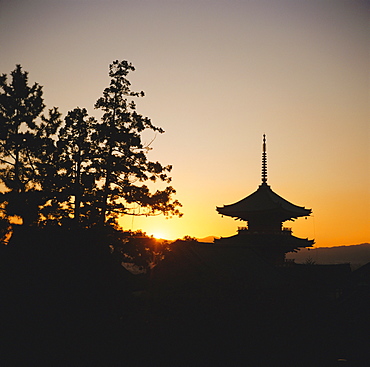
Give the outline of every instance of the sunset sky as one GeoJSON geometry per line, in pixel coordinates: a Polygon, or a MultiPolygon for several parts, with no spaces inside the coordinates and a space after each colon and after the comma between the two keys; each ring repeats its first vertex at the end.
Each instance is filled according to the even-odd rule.
{"type": "MultiPolygon", "coordinates": [[[[47,108],[58,106],[63,114],[76,107],[85,107],[91,115],[99,116],[93,105],[109,82],[108,67],[113,60],[129,60],[137,69],[129,76],[134,90],[145,91],[146,96],[138,101],[138,112],[151,118],[153,123],[165,129],[166,133],[156,136],[150,158],[173,166],[173,185],[177,191],[177,198],[183,205],[184,218],[142,217],[123,217],[120,224],[126,229],[138,229],[170,239],[180,238],[186,235],[200,238],[212,235],[225,237],[235,234],[237,227],[244,224],[217,214],[215,207],[236,202],[256,190],[260,183],[262,135],[266,133],[268,158],[268,183],[275,192],[293,203],[313,210],[313,216],[284,225],[293,228],[294,236],[315,239],[318,247],[357,244],[370,241],[370,107],[369,90],[370,2],[363,0],[212,0],[0,0],[0,73],[10,74],[18,63],[28,72],[30,81],[43,85],[47,108]]],[[[148,143],[154,136],[146,136],[148,143]]]]}

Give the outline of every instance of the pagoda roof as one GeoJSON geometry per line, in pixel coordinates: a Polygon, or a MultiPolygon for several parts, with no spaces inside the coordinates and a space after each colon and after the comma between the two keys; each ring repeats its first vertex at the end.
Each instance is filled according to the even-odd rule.
{"type": "Polygon", "coordinates": [[[240,245],[250,247],[252,248],[269,247],[276,249],[279,248],[285,252],[290,252],[295,251],[301,248],[312,247],[316,241],[303,238],[299,238],[294,236],[290,234],[278,233],[273,234],[265,233],[250,233],[243,235],[239,234],[229,237],[223,237],[214,240],[214,244],[236,245],[240,245]]]}
{"type": "Polygon", "coordinates": [[[274,213],[283,221],[304,216],[309,216],[313,210],[301,207],[291,203],[274,192],[267,183],[263,182],[256,191],[245,198],[235,203],[216,208],[219,214],[225,215],[247,221],[251,218],[263,213],[274,213]]]}
{"type": "Polygon", "coordinates": [[[262,183],[256,191],[245,198],[233,204],[222,206],[224,207],[215,207],[219,214],[229,216],[247,221],[257,217],[261,218],[262,215],[282,221],[291,220],[298,217],[307,216],[311,214],[312,210],[301,207],[291,203],[274,192],[267,183],[267,162],[266,139],[266,134],[263,135],[262,168],[262,183]]]}

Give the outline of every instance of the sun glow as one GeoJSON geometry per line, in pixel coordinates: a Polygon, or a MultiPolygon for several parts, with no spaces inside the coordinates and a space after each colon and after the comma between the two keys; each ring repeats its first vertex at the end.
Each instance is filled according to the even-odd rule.
{"type": "Polygon", "coordinates": [[[157,239],[166,239],[166,235],[162,232],[158,231],[154,231],[156,232],[151,233],[151,237],[152,236],[157,239]]]}

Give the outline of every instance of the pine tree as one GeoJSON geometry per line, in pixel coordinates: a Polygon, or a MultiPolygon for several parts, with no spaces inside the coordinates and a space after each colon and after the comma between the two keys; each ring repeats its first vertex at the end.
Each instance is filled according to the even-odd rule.
{"type": "Polygon", "coordinates": [[[133,203],[139,205],[143,210],[142,214],[147,215],[162,213],[166,215],[182,215],[177,208],[182,205],[176,200],[172,201],[172,195],[176,193],[172,186],[168,186],[163,190],[158,190],[154,193],[150,192],[149,187],[142,182],[149,180],[153,182],[158,180],[168,183],[172,180],[168,175],[172,168],[170,165],[163,166],[158,162],[149,161],[147,157],[148,147],[143,145],[141,133],[145,130],[150,130],[163,134],[164,130],[153,125],[150,119],[141,115],[136,112],[136,105],[132,97],[143,97],[145,93],[131,91],[131,85],[126,76],[135,69],[130,62],[124,61],[115,61],[110,65],[109,74],[111,79],[110,84],[104,91],[102,97],[97,100],[95,108],[103,110],[102,122],[97,125],[95,139],[99,145],[99,154],[97,158],[99,175],[103,183],[100,198],[100,224],[104,223],[120,214],[133,214],[131,208],[133,203]]]}
{"type": "Polygon", "coordinates": [[[38,221],[38,207],[45,202],[45,194],[42,190],[38,164],[42,161],[48,150],[53,149],[53,144],[51,136],[55,133],[60,123],[60,114],[56,108],[50,109],[48,118],[42,114],[44,108],[42,87],[35,82],[32,86],[28,86],[28,73],[23,71],[21,66],[17,65],[15,70],[11,74],[11,80],[9,85],[5,73],[0,78],[0,180],[5,186],[1,198],[1,203],[4,215],[9,216],[16,215],[22,218],[24,224],[29,225],[38,221]]]}
{"type": "Polygon", "coordinates": [[[8,85],[6,75],[0,76],[0,181],[6,186],[0,196],[0,203],[4,218],[16,215],[21,217],[24,225],[38,225],[52,222],[61,225],[89,228],[98,224],[115,223],[119,215],[127,214],[139,215],[132,210],[134,205],[141,208],[140,215],[182,215],[177,208],[182,205],[171,197],[176,193],[171,185],[152,193],[145,182],[161,181],[167,184],[172,180],[169,174],[173,167],[148,160],[147,154],[150,148],[142,143],[142,132],[147,129],[155,133],[164,133],[163,129],[153,125],[150,119],[137,113],[133,98],[145,96],[143,92],[132,92],[127,75],[135,68],[126,61],[115,61],[110,66],[109,75],[111,79],[110,86],[103,91],[103,96],[96,102],[95,107],[102,110],[103,114],[100,122],[88,116],[86,109],[77,108],[69,112],[62,123],[58,109],[54,107],[46,117],[43,113],[44,108],[42,87],[36,83],[32,87],[28,86],[28,73],[23,71],[19,64],[11,74],[12,80],[8,85]]]}
{"type": "Polygon", "coordinates": [[[93,224],[97,221],[97,211],[94,207],[96,203],[95,199],[97,183],[97,177],[94,165],[96,150],[96,143],[91,139],[97,122],[94,118],[88,116],[86,109],[76,108],[67,114],[64,125],[59,131],[58,138],[59,168],[59,181],[62,185],[64,192],[67,193],[69,202],[73,198],[73,206],[72,215],[75,226],[81,225],[87,227],[93,224]]]}

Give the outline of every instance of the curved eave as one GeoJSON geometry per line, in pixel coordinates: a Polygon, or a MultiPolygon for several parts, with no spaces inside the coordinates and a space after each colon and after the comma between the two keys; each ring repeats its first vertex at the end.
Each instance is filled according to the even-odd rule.
{"type": "Polygon", "coordinates": [[[230,237],[215,239],[214,244],[220,244],[224,243],[227,244],[231,244],[245,246],[255,246],[259,247],[266,246],[280,246],[285,248],[289,252],[295,249],[311,247],[314,245],[315,241],[311,239],[303,238],[296,237],[292,235],[282,235],[257,233],[255,234],[251,234],[244,236],[238,234],[230,237]]]}
{"type": "Polygon", "coordinates": [[[299,217],[305,216],[309,216],[312,212],[312,210],[303,208],[305,210],[300,213],[285,211],[284,209],[268,210],[257,210],[251,211],[235,212],[228,210],[224,210],[224,207],[217,207],[216,209],[219,214],[231,217],[240,220],[247,221],[262,214],[265,216],[273,216],[277,218],[282,221],[293,220],[299,217]]]}
{"type": "Polygon", "coordinates": [[[216,207],[217,213],[224,215],[245,220],[256,215],[256,214],[269,212],[277,214],[283,218],[282,220],[286,220],[310,215],[313,210],[301,207],[291,203],[271,190],[270,186],[266,184],[262,184],[255,192],[243,199],[233,204],[222,206],[224,207],[216,207]]]}

